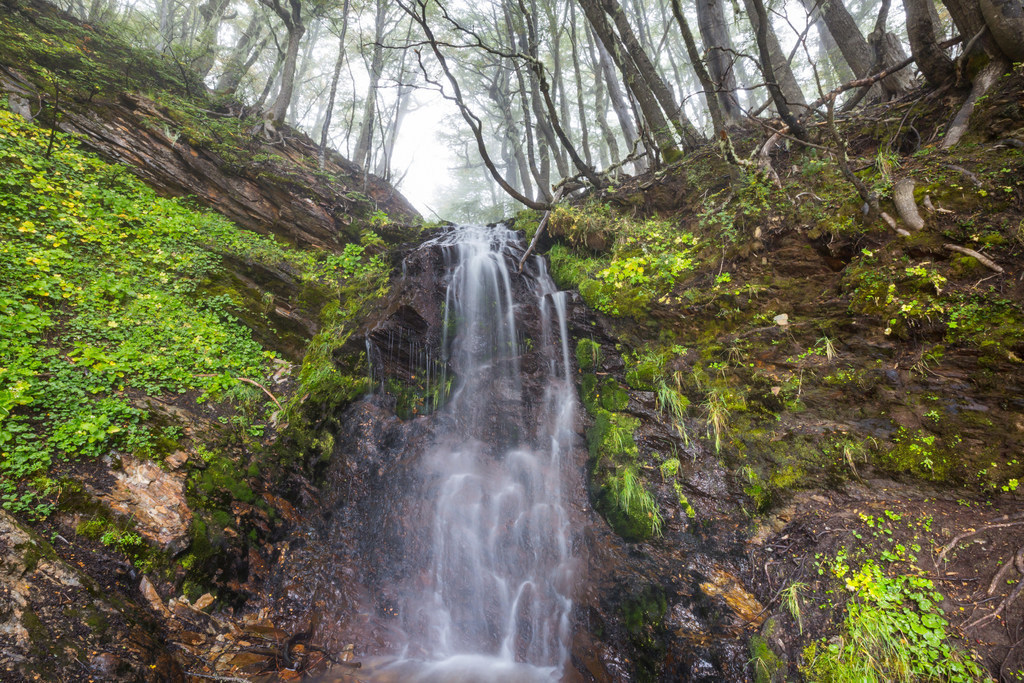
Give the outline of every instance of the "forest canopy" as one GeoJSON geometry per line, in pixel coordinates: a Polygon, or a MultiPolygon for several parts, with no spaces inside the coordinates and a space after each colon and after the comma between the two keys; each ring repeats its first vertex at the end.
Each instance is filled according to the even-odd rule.
{"type": "Polygon", "coordinates": [[[774,146],[783,140],[827,147],[838,153],[842,142],[825,126],[833,112],[904,98],[921,86],[958,93],[964,105],[945,131],[941,146],[954,146],[966,130],[973,105],[1014,62],[1024,58],[1024,11],[1019,0],[880,0],[844,4],[843,0],[742,0],[494,0],[478,3],[438,0],[56,0],[83,21],[117,27],[139,45],[162,53],[198,76],[215,95],[236,98],[263,117],[263,133],[273,137],[282,124],[303,129],[325,149],[332,146],[363,169],[401,186],[408,168],[396,164],[403,142],[434,135],[447,146],[452,199],[436,208],[456,219],[492,205],[495,218],[518,205],[546,209],[559,190],[608,185],[619,172],[640,172],[670,162],[712,139],[731,157],[728,130],[742,124],[761,129],[774,146]],[[431,109],[435,123],[446,111],[440,131],[413,120],[431,109]]]}

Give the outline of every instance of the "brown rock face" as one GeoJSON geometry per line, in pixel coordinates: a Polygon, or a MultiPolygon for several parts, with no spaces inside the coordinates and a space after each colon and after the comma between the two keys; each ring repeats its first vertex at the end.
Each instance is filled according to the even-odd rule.
{"type": "Polygon", "coordinates": [[[153,462],[124,458],[121,470],[113,473],[115,477],[114,485],[110,491],[96,494],[98,498],[116,512],[135,520],[138,533],[150,542],[166,552],[177,553],[187,548],[192,515],[185,498],[185,475],[166,472],[153,462]]]}

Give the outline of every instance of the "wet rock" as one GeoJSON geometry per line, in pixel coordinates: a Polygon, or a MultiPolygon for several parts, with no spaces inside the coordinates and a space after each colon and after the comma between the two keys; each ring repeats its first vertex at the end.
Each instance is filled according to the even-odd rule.
{"type": "Polygon", "coordinates": [[[721,598],[734,613],[740,622],[756,626],[760,626],[764,619],[764,609],[762,605],[742,584],[739,579],[730,573],[716,568],[709,572],[708,580],[700,584],[701,590],[711,598],[721,598]]]}
{"type": "Polygon", "coordinates": [[[6,512],[0,511],[0,636],[3,640],[7,656],[16,661],[22,661],[30,645],[29,633],[22,624],[22,619],[28,600],[29,584],[22,579],[28,569],[24,550],[32,545],[30,537],[24,533],[6,512]]]}
{"type": "Polygon", "coordinates": [[[165,462],[171,470],[177,470],[189,460],[189,455],[186,451],[178,450],[166,457],[165,462]]]}
{"type": "Polygon", "coordinates": [[[172,618],[172,613],[164,603],[154,587],[147,577],[143,577],[139,585],[139,589],[143,596],[152,608],[163,616],[168,618],[172,618]]]}
{"type": "Polygon", "coordinates": [[[110,491],[94,492],[97,498],[116,512],[135,521],[137,533],[164,551],[174,554],[179,553],[188,547],[192,515],[185,498],[185,475],[166,472],[153,462],[126,457],[122,461],[122,469],[114,472],[115,482],[110,491]]]}
{"type": "Polygon", "coordinates": [[[215,598],[210,593],[206,593],[199,597],[193,605],[196,610],[204,611],[215,603],[215,598]]]}
{"type": "Polygon", "coordinates": [[[109,653],[101,653],[92,657],[89,662],[89,668],[92,673],[105,679],[108,679],[117,673],[118,669],[122,666],[122,662],[120,658],[113,654],[109,653]]]}
{"type": "Polygon", "coordinates": [[[672,606],[667,616],[665,623],[668,628],[672,630],[690,634],[703,632],[705,628],[700,619],[693,613],[691,609],[684,604],[680,603],[672,606]]]}

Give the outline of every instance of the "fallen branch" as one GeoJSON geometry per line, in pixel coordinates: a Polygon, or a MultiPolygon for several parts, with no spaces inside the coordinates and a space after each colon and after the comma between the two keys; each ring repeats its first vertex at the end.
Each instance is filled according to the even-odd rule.
{"type": "Polygon", "coordinates": [[[526,251],[520,260],[518,266],[518,270],[521,274],[526,260],[534,250],[543,231],[548,223],[553,206],[561,199],[565,186],[561,185],[556,190],[551,203],[552,207],[547,209],[542,217],[534,236],[526,251]]]}
{"type": "Polygon", "coordinates": [[[190,671],[185,672],[189,676],[193,676],[198,678],[235,683],[250,683],[249,679],[245,679],[237,677],[231,676],[208,675],[190,671]]]}
{"type": "MultiPolygon", "coordinates": [[[[1010,522],[989,524],[982,527],[965,532],[955,537],[949,544],[945,545],[936,562],[936,567],[944,562],[947,553],[954,548],[961,541],[974,535],[988,531],[993,529],[1024,525],[1024,521],[1014,521],[1010,522]]],[[[1005,515],[1003,519],[1009,519],[1005,515]]]]}
{"type": "MultiPolygon", "coordinates": [[[[283,409],[283,407],[276,397],[263,385],[253,380],[242,377],[232,377],[237,381],[249,384],[262,390],[275,404],[279,409],[283,409]]],[[[213,374],[201,374],[195,376],[201,378],[208,378],[218,376],[213,374]]]]}
{"type": "Polygon", "coordinates": [[[975,258],[980,263],[991,270],[997,273],[1004,273],[1004,269],[989,258],[972,249],[953,244],[946,244],[943,246],[948,250],[960,253],[975,258]]]}

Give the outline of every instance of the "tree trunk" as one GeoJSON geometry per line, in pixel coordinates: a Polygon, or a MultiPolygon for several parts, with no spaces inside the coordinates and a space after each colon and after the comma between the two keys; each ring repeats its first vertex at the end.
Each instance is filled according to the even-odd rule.
{"type": "MultiPolygon", "coordinates": [[[[237,89],[247,70],[245,66],[249,61],[251,46],[258,41],[264,27],[265,19],[255,10],[246,28],[238,40],[215,86],[215,91],[226,94],[233,94],[237,89]]],[[[257,48],[257,52],[261,51],[265,42],[257,48]]]]}
{"type": "Polygon", "coordinates": [[[175,20],[175,0],[159,0],[157,8],[158,12],[158,26],[159,40],[158,51],[163,53],[168,51],[174,40],[175,20]]]}
{"type": "Polygon", "coordinates": [[[281,122],[285,120],[292,97],[295,83],[295,70],[302,37],[305,29],[301,23],[297,23],[288,29],[288,39],[281,72],[281,87],[269,113],[270,118],[275,122],[281,122]]]}
{"type": "MultiPolygon", "coordinates": [[[[582,74],[579,57],[579,38],[577,28],[576,5],[570,2],[569,6],[570,18],[570,36],[574,83],[576,90],[576,101],[582,146],[587,164],[593,166],[594,162],[589,141],[589,130],[587,119],[582,74]]],[[[600,86],[600,79],[595,79],[595,89],[600,86]]]]}
{"type": "Polygon", "coordinates": [[[605,13],[596,0],[580,0],[580,4],[597,37],[604,45],[612,59],[623,74],[625,83],[634,96],[649,130],[660,153],[667,157],[672,157],[677,150],[676,141],[658,103],[647,82],[641,75],[632,60],[623,55],[615,35],[607,21],[605,13]]]}
{"type": "Polygon", "coordinates": [[[362,168],[369,169],[369,159],[371,151],[376,114],[376,102],[378,86],[383,70],[384,56],[382,42],[386,17],[387,0],[376,0],[375,36],[370,63],[368,68],[369,82],[364,107],[363,115],[354,155],[351,160],[362,168]]]}
{"type": "MultiPolygon", "coordinates": [[[[570,175],[570,171],[561,149],[551,121],[552,113],[546,112],[538,74],[534,68],[528,70],[529,90],[529,99],[537,127],[542,134],[542,138],[538,140],[538,148],[541,158],[542,168],[553,156],[559,176],[563,178],[570,175]]],[[[520,1],[520,8],[526,33],[519,33],[519,51],[535,60],[539,60],[538,41],[536,23],[536,3],[532,2],[529,12],[520,1]]]]}
{"type": "Polygon", "coordinates": [[[319,40],[319,36],[322,25],[319,18],[314,20],[313,26],[308,37],[305,42],[305,48],[302,52],[302,60],[297,62],[295,81],[298,87],[294,88],[293,92],[292,99],[289,105],[289,121],[290,125],[296,126],[299,101],[302,91],[302,86],[305,82],[307,73],[312,62],[311,56],[319,40]]]}
{"type": "Polygon", "coordinates": [[[804,127],[790,109],[787,99],[781,87],[776,80],[776,68],[773,62],[768,39],[770,24],[766,9],[762,0],[747,0],[754,10],[751,19],[756,27],[756,40],[758,47],[762,71],[770,93],[780,116],[797,138],[806,140],[806,133],[804,127]]]}
{"type": "Polygon", "coordinates": [[[262,110],[267,99],[279,77],[280,71],[284,61],[284,54],[278,51],[272,68],[268,76],[262,92],[255,104],[256,110],[262,110]]]}
{"type": "Polygon", "coordinates": [[[697,0],[696,4],[699,30],[707,52],[707,68],[715,86],[714,91],[717,95],[720,109],[726,123],[736,122],[743,116],[736,93],[736,81],[731,50],[731,43],[721,0],[697,0]]]}
{"type": "MultiPolygon", "coordinates": [[[[600,74],[595,73],[595,78],[601,80],[607,87],[608,97],[623,134],[627,147],[632,148],[638,138],[638,134],[631,111],[626,101],[618,80],[612,59],[601,40],[593,37],[592,29],[587,33],[592,37],[592,42],[596,47],[598,58],[595,63],[600,70],[600,74]]],[[[613,134],[610,148],[615,148],[613,134]]],[[[618,161],[618,154],[617,149],[614,155],[618,161]]]]}
{"type": "Polygon", "coordinates": [[[1020,0],[980,0],[981,12],[995,42],[1006,57],[1011,61],[1024,61],[1024,8],[1020,0]]]}
{"type": "MultiPolygon", "coordinates": [[[[874,29],[868,38],[875,55],[875,61],[871,71],[876,72],[905,61],[907,57],[899,38],[886,30],[886,26],[891,0],[882,0],[881,5],[874,29]]],[[[900,96],[912,89],[913,83],[909,70],[903,70],[887,77],[881,81],[883,89],[888,97],[893,98],[900,96]]]]}
{"type": "Polygon", "coordinates": [[[647,83],[665,115],[671,122],[682,140],[685,151],[691,151],[701,141],[701,137],[676,102],[674,96],[650,60],[637,39],[627,18],[617,0],[604,0],[606,12],[611,15],[627,53],[634,63],[641,76],[647,83]]]}
{"type": "Polygon", "coordinates": [[[700,57],[694,37],[681,7],[680,0],[671,0],[673,14],[683,36],[688,55],[702,87],[715,134],[719,135],[724,131],[726,123],[720,104],[716,85],[700,57]]]}
{"type": "Polygon", "coordinates": [[[327,144],[341,70],[346,55],[345,42],[348,26],[349,0],[344,0],[342,11],[342,25],[338,35],[338,54],[333,69],[325,115],[320,131],[319,162],[321,170],[324,168],[327,144]]]}
{"type": "Polygon", "coordinates": [[[845,60],[850,66],[856,77],[861,78],[869,75],[874,62],[873,52],[861,32],[856,22],[847,10],[841,0],[829,0],[825,2],[819,0],[822,17],[836,42],[845,60]]]}
{"type": "MultiPolygon", "coordinates": [[[[520,95],[519,99],[526,137],[526,147],[528,163],[531,174],[538,187],[537,199],[550,199],[550,162],[546,155],[542,158],[542,164],[538,167],[537,158],[537,148],[541,143],[535,140],[534,133],[535,129],[528,99],[526,81],[518,60],[513,60],[512,66],[520,95]]],[[[518,52],[518,39],[512,16],[512,9],[508,3],[502,2],[502,8],[508,42],[514,52],[518,52]]]]}
{"type": "Polygon", "coordinates": [[[971,92],[951,123],[941,146],[944,150],[955,146],[967,131],[971,114],[976,103],[998,80],[1009,68],[1014,55],[1024,55],[1024,11],[1019,0],[983,0],[977,3],[966,0],[943,0],[966,43],[967,57],[984,56],[988,59],[973,78],[971,92]]]}
{"type": "MultiPolygon", "coordinates": [[[[768,54],[771,62],[771,71],[775,81],[781,89],[782,94],[787,105],[791,107],[795,105],[806,105],[806,101],[788,60],[779,43],[778,38],[769,18],[766,23],[767,29],[765,36],[768,54]]],[[[752,27],[756,36],[760,35],[761,19],[756,3],[761,0],[743,0],[752,27]]],[[[806,107],[796,106],[799,110],[806,107]]]]}
{"type": "Polygon", "coordinates": [[[282,7],[279,0],[260,0],[260,2],[276,13],[285,25],[287,32],[287,44],[281,70],[281,86],[276,99],[267,115],[270,120],[275,123],[280,123],[284,122],[292,97],[297,59],[302,37],[305,31],[301,13],[301,0],[289,0],[289,8],[282,7]]]}
{"type": "Polygon", "coordinates": [[[982,35],[978,41],[973,40],[987,28],[983,15],[980,10],[980,3],[976,0],[941,0],[949,12],[954,24],[966,46],[973,44],[972,52],[983,49],[991,55],[994,44],[989,35],[982,35]]]}
{"type": "Polygon", "coordinates": [[[822,17],[819,4],[816,0],[801,0],[806,11],[809,22],[813,23],[819,37],[819,61],[825,61],[831,66],[836,83],[845,83],[854,79],[855,75],[843,56],[836,41],[822,17]]]}
{"type": "Polygon", "coordinates": [[[203,18],[203,23],[197,39],[197,44],[194,51],[198,56],[192,61],[192,66],[200,80],[204,80],[214,65],[217,52],[217,36],[225,13],[229,4],[229,0],[210,0],[205,4],[199,7],[199,11],[203,18]]]}
{"type": "Polygon", "coordinates": [[[934,9],[934,0],[903,0],[906,17],[906,26],[912,54],[918,67],[928,82],[935,86],[954,82],[956,75],[955,68],[952,60],[938,44],[938,27],[933,23],[934,9]]]}

